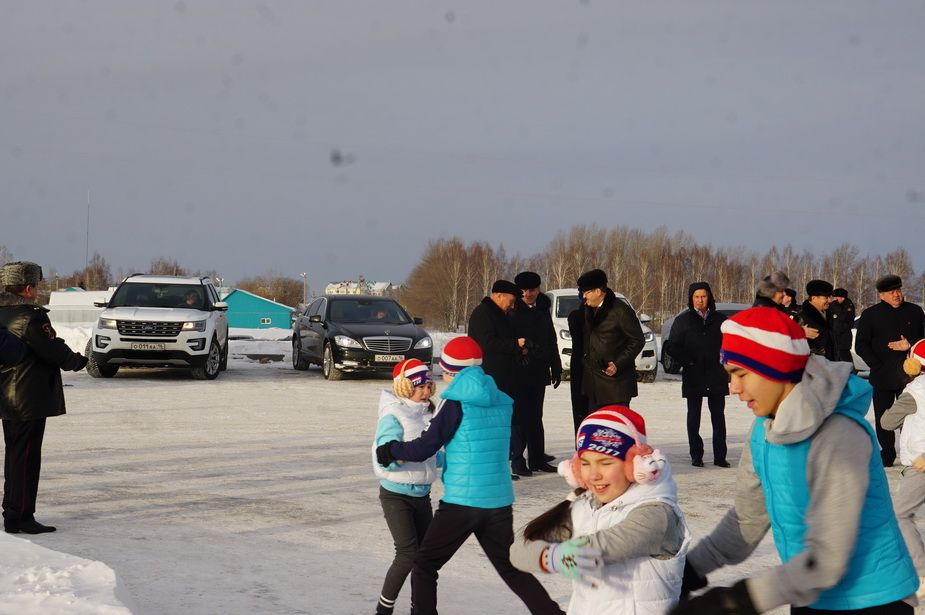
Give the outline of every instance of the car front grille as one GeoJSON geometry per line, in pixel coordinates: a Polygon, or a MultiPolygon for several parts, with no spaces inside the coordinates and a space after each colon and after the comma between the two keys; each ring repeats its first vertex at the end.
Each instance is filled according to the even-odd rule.
{"type": "Polygon", "coordinates": [[[405,352],[411,348],[412,338],[398,337],[364,337],[363,342],[367,349],[374,352],[391,353],[405,352]]]}
{"type": "Polygon", "coordinates": [[[175,337],[180,333],[183,323],[181,322],[163,322],[141,321],[133,321],[119,320],[117,322],[118,330],[121,335],[141,336],[150,337],[175,337]]]}

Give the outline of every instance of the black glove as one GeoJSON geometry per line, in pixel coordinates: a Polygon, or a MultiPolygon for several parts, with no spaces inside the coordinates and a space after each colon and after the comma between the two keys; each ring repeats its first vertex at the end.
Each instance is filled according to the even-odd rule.
{"type": "Polygon", "coordinates": [[[724,587],[718,587],[711,589],[702,595],[687,600],[683,600],[671,611],[670,615],[759,615],[746,589],[746,581],[743,580],[728,588],[724,587]]]}
{"type": "Polygon", "coordinates": [[[701,589],[707,586],[708,582],[706,577],[701,575],[694,570],[689,561],[685,561],[682,581],[681,592],[680,596],[682,600],[686,599],[691,592],[701,589]]]}
{"type": "Polygon", "coordinates": [[[552,371],[551,383],[554,389],[558,388],[561,383],[561,371],[552,371]]]}
{"type": "Polygon", "coordinates": [[[376,455],[377,463],[382,466],[389,466],[395,459],[391,452],[390,447],[392,443],[398,441],[390,441],[390,442],[383,444],[376,448],[376,455]]]}
{"type": "Polygon", "coordinates": [[[81,370],[86,366],[88,362],[88,358],[82,355],[78,354],[76,361],[75,366],[72,371],[77,372],[81,370]]]}

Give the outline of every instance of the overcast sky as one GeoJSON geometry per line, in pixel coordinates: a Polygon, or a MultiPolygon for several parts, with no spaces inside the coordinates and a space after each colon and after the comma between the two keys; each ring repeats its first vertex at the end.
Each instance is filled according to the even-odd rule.
{"type": "Polygon", "coordinates": [[[162,255],[193,269],[217,270],[229,281],[271,270],[293,277],[307,271],[313,292],[324,282],[364,275],[371,280],[403,280],[430,239],[454,235],[504,246],[509,254],[534,255],[560,231],[578,223],[683,230],[714,246],[746,245],[760,251],[787,244],[821,253],[847,241],[874,255],[906,246],[918,270],[925,267],[922,233],[925,223],[925,3],[918,1],[803,0],[634,2],[539,0],[245,2],[231,1],[0,1],[0,239],[16,256],[67,272],[84,267],[88,189],[91,195],[90,244],[117,270],[140,270],[162,255]]]}

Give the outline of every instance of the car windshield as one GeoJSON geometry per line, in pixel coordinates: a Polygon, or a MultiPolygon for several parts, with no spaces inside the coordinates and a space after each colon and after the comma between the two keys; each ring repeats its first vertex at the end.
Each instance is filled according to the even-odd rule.
{"type": "Polygon", "coordinates": [[[577,295],[565,295],[557,297],[555,316],[557,318],[567,318],[571,312],[580,307],[581,303],[581,298],[577,295]]]}
{"type": "Polygon", "coordinates": [[[122,284],[114,294],[108,307],[157,307],[174,308],[205,309],[205,289],[202,285],[182,284],[170,284],[139,282],[122,284]]]}
{"type": "Polygon", "coordinates": [[[366,323],[405,324],[411,322],[411,319],[398,303],[390,300],[368,299],[340,299],[330,301],[329,312],[329,319],[336,322],[349,323],[366,323]]]}

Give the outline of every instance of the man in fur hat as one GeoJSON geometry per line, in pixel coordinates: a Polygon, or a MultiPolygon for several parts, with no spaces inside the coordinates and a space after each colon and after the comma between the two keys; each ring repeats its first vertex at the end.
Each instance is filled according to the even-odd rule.
{"type": "Polygon", "coordinates": [[[38,283],[42,280],[41,266],[31,262],[6,263],[0,270],[0,324],[21,340],[29,348],[21,361],[0,371],[0,408],[5,444],[5,470],[3,504],[4,529],[8,533],[36,534],[55,531],[56,527],[40,524],[34,517],[41,462],[41,450],[47,417],[65,414],[65,403],[60,369],[78,371],[86,365],[87,358],[70,350],[56,334],[47,316],[48,310],[36,304],[38,283]]]}
{"type": "Polygon", "coordinates": [[[885,467],[892,466],[896,456],[894,432],[882,429],[881,417],[893,404],[902,391],[906,383],[906,377],[902,366],[910,346],[925,336],[925,313],[918,305],[904,301],[901,278],[896,275],[886,275],[877,280],[876,285],[880,302],[864,310],[859,318],[855,343],[856,351],[870,368],[869,381],[873,388],[873,404],[876,421],[876,430],[881,449],[881,456],[885,467]]]}

